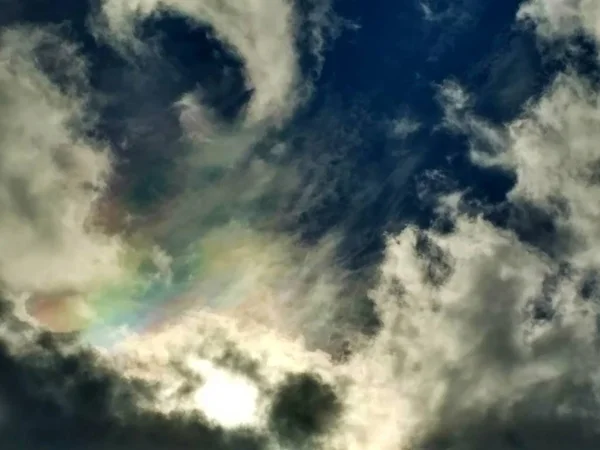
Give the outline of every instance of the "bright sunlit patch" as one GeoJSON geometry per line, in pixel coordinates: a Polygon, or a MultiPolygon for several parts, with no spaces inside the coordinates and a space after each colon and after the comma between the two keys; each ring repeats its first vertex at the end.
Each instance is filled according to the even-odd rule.
{"type": "Polygon", "coordinates": [[[247,378],[227,371],[217,367],[209,361],[200,359],[191,359],[188,363],[191,368],[202,375],[204,382],[194,395],[195,403],[204,413],[210,419],[225,427],[231,428],[257,425],[258,421],[257,408],[258,410],[259,389],[247,378]]]}

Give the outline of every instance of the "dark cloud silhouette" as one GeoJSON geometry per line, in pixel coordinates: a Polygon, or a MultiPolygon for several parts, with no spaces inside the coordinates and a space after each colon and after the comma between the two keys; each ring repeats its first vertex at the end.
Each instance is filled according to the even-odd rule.
{"type": "Polygon", "coordinates": [[[210,423],[201,414],[187,413],[161,413],[149,411],[139,406],[141,401],[152,399],[154,387],[148,382],[123,375],[100,360],[93,351],[80,347],[75,336],[62,336],[37,331],[15,318],[8,307],[4,307],[0,321],[4,333],[0,346],[0,441],[3,449],[99,449],[191,449],[203,444],[207,448],[256,450],[264,448],[265,437],[251,430],[229,431],[210,423]]]}
{"type": "Polygon", "coordinates": [[[277,389],[271,408],[269,422],[276,435],[285,443],[297,443],[304,444],[324,433],[332,427],[342,408],[341,403],[332,387],[324,383],[319,377],[309,373],[291,374],[277,389]]]}

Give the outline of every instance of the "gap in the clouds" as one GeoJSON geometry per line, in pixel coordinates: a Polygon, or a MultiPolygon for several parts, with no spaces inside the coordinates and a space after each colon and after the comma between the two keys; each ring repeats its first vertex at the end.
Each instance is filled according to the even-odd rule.
{"type": "MultiPolygon", "coordinates": [[[[346,32],[328,55],[313,101],[297,117],[287,138],[293,150],[290,155],[302,155],[303,186],[314,188],[312,200],[300,206],[294,200],[288,216],[294,219],[287,226],[310,244],[333,231],[343,234],[338,251],[338,263],[369,284],[377,277],[377,268],[383,257],[385,232],[398,232],[410,222],[425,228],[435,227],[442,232],[451,230],[453,224],[440,221],[433,212],[435,201],[424,201],[418,195],[420,174],[439,169],[453,180],[453,189],[466,191],[464,199],[490,206],[502,204],[514,183],[514,177],[500,171],[484,170],[469,162],[467,140],[435,129],[442,121],[443,111],[436,99],[437,86],[448,78],[456,78],[475,94],[475,111],[496,124],[514,118],[531,96],[543,91],[551,77],[543,73],[542,60],[533,38],[525,32],[514,28],[515,15],[520,2],[461,2],[473,10],[459,12],[460,17],[447,16],[442,22],[425,21],[417,2],[405,2],[379,7],[351,1],[337,4],[336,13],[359,24],[360,28],[346,32]],[[402,140],[390,137],[389,126],[392,119],[401,119],[405,113],[418,121],[420,127],[402,140]],[[504,77],[515,72],[522,74],[517,87],[504,77]],[[448,28],[453,20],[457,20],[457,29],[448,28]]],[[[377,333],[377,317],[366,299],[364,317],[372,317],[370,333],[377,333]]]]}
{"type": "MultiPolygon", "coordinates": [[[[169,13],[156,14],[144,21],[139,28],[139,37],[148,44],[153,43],[160,54],[155,55],[158,61],[135,61],[141,68],[145,63],[157,65],[145,69],[158,69],[157,78],[168,75],[169,79],[159,79],[164,83],[169,80],[170,84],[163,86],[173,101],[183,94],[199,87],[205,90],[203,100],[226,119],[233,119],[248,101],[252,93],[246,84],[244,63],[234,52],[216,38],[209,26],[194,23],[185,17],[169,13]]],[[[83,54],[88,59],[91,84],[107,95],[122,94],[116,89],[120,86],[105,81],[106,72],[113,73],[122,71],[132,63],[123,59],[117,52],[104,42],[96,40],[89,30],[90,19],[99,12],[99,0],[37,0],[23,2],[18,9],[14,22],[2,22],[3,26],[30,24],[41,27],[50,25],[61,26],[64,34],[80,47],[83,54]],[[111,93],[111,86],[116,91],[111,93]]]]}
{"type": "Polygon", "coordinates": [[[439,15],[427,18],[420,1],[398,2],[394,4],[381,1],[378,7],[355,0],[336,3],[336,11],[343,17],[359,25],[357,29],[346,33],[338,42],[326,61],[319,86],[333,86],[336,92],[347,97],[368,97],[372,105],[371,114],[392,114],[402,105],[407,105],[427,124],[432,125],[437,122],[436,105],[434,101],[436,85],[451,77],[466,81],[491,56],[500,53],[518,31],[514,29],[515,16],[522,0],[510,0],[499,2],[489,0],[479,1],[465,0],[443,4],[439,2],[427,2],[439,15]]]}
{"type": "Polygon", "coordinates": [[[586,78],[592,85],[596,89],[600,89],[600,61],[598,57],[600,50],[598,42],[589,36],[585,35],[576,35],[567,43],[566,56],[557,61],[557,64],[561,70],[572,71],[586,78]]]}
{"type": "Polygon", "coordinates": [[[537,46],[535,37],[531,32],[514,28],[496,37],[489,52],[483,59],[473,66],[472,70],[461,80],[474,101],[473,112],[496,124],[504,123],[513,119],[521,113],[524,105],[533,97],[542,93],[551,81],[554,72],[545,66],[544,59],[537,46]]]}
{"type": "Polygon", "coordinates": [[[408,199],[413,188],[411,177],[423,162],[418,154],[406,155],[403,147],[409,143],[390,138],[390,124],[386,121],[375,120],[370,115],[369,105],[360,103],[357,99],[325,98],[318,95],[313,104],[299,115],[290,127],[280,136],[290,147],[285,163],[297,168],[302,179],[297,190],[279,211],[282,231],[299,237],[305,245],[317,245],[320,241],[333,233],[341,238],[336,248],[336,264],[352,274],[341,298],[353,299],[353,303],[345,308],[351,322],[366,335],[376,334],[381,325],[373,303],[367,296],[367,289],[376,280],[378,266],[383,257],[384,243],[384,231],[407,215],[410,205],[408,199]]]}
{"type": "Polygon", "coordinates": [[[600,84],[600,67],[597,57],[597,44],[584,35],[576,36],[565,41],[541,44],[536,37],[533,30],[525,26],[513,26],[510,32],[497,37],[492,50],[488,56],[475,66],[469,75],[462,80],[464,86],[474,99],[473,112],[491,122],[497,124],[501,124],[511,121],[523,112],[523,108],[531,101],[542,96],[558,74],[571,70],[585,77],[596,86],[600,84]]]}
{"type": "Polygon", "coordinates": [[[247,86],[244,63],[234,51],[218,40],[209,26],[198,24],[183,16],[172,13],[155,14],[144,21],[140,29],[140,36],[143,41],[155,44],[161,55],[170,66],[181,94],[201,89],[203,103],[216,112],[224,120],[234,120],[250,99],[253,90],[247,86]]]}
{"type": "MultiPolygon", "coordinates": [[[[329,107],[329,114],[335,114],[327,99],[341,97],[344,101],[338,112],[345,114],[352,108],[359,109],[367,119],[361,123],[340,123],[333,126],[358,129],[361,136],[347,149],[344,155],[344,168],[324,175],[329,191],[302,217],[306,232],[318,236],[326,230],[342,226],[348,238],[346,252],[353,268],[376,260],[382,251],[382,232],[398,229],[408,222],[430,225],[434,220],[431,208],[418,200],[416,194],[416,175],[425,170],[442,169],[459,179],[459,187],[470,187],[470,194],[491,202],[501,202],[514,181],[498,172],[489,174],[468,162],[466,141],[433,132],[442,120],[442,112],[436,100],[437,86],[447,78],[456,78],[488,100],[490,87],[483,86],[493,75],[495,61],[504,57],[503,69],[511,70],[520,55],[528,55],[535,43],[521,39],[512,28],[520,1],[496,2],[474,2],[466,0],[457,5],[433,3],[429,6],[444,13],[432,18],[426,16],[419,2],[404,2],[377,7],[354,1],[337,4],[336,13],[359,25],[358,29],[346,32],[328,56],[321,78],[317,83],[317,94],[307,115],[316,118],[329,107]],[[401,145],[390,145],[390,140],[382,124],[393,118],[400,118],[407,111],[420,124],[420,129],[401,145]],[[518,51],[506,56],[506,47],[512,41],[518,51]],[[398,173],[403,173],[403,182],[395,185],[394,180],[398,173]]],[[[502,117],[514,115],[539,86],[529,79],[509,100],[498,96],[507,103],[502,117]]],[[[480,102],[483,110],[500,108],[492,103],[480,102]]],[[[345,147],[331,141],[330,146],[338,148],[345,147]]]]}
{"type": "Polygon", "coordinates": [[[107,67],[101,82],[101,91],[111,98],[103,109],[101,129],[116,143],[117,152],[124,162],[121,180],[125,181],[121,189],[128,194],[129,202],[134,209],[143,212],[150,212],[159,204],[176,195],[180,188],[176,170],[178,162],[189,152],[174,104],[185,94],[193,92],[220,121],[231,122],[236,119],[250,99],[252,93],[246,86],[245,69],[241,60],[221,42],[215,38],[208,27],[195,24],[181,16],[165,13],[152,16],[139,26],[139,38],[153,50],[150,55],[116,70],[107,67]]]}

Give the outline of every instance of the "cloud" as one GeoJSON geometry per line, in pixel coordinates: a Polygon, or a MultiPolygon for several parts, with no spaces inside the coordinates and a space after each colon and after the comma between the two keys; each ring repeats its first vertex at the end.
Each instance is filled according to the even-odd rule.
{"type": "Polygon", "coordinates": [[[461,0],[453,2],[422,0],[414,3],[418,12],[423,18],[422,26],[428,38],[429,43],[427,53],[427,61],[432,62],[440,60],[449,51],[455,47],[461,36],[464,32],[477,23],[485,9],[480,2],[476,2],[472,0],[461,0]]]}
{"type": "MultiPolygon", "coordinates": [[[[140,341],[121,358],[118,354],[104,355],[90,349],[82,348],[76,340],[38,331],[19,321],[5,308],[2,315],[0,364],[2,371],[0,438],[5,448],[24,449],[34,448],[95,449],[133,448],[156,449],[189,449],[201,443],[216,449],[267,449],[281,440],[296,445],[321,433],[339,411],[339,399],[331,386],[305,364],[299,364],[290,359],[287,364],[279,362],[280,371],[274,372],[266,360],[260,365],[248,365],[241,359],[232,358],[235,334],[225,335],[223,326],[205,322],[214,333],[211,337],[195,334],[196,328],[187,327],[178,340],[159,347],[154,343],[140,341]],[[222,408],[238,408],[241,397],[227,405],[219,399],[208,407],[202,402],[212,395],[222,395],[221,386],[224,381],[246,378],[245,384],[258,383],[254,389],[261,394],[263,415],[255,419],[264,426],[246,427],[227,423],[219,425],[212,414],[220,402],[222,408]],[[216,363],[202,363],[202,357],[210,357],[216,363]],[[256,379],[256,370],[269,377],[256,379]],[[160,348],[158,354],[150,348],[160,348]]],[[[269,359],[285,357],[285,352],[279,353],[265,341],[271,352],[262,356],[269,359]]],[[[246,335],[257,350],[256,336],[246,335]]],[[[286,351],[293,351],[293,346],[287,346],[286,351]]]]}
{"type": "MultiPolygon", "coordinates": [[[[274,250],[248,254],[238,282],[221,290],[223,297],[244,282],[260,292],[286,280],[291,284],[278,289],[305,300],[289,306],[287,319],[272,330],[243,317],[242,313],[226,313],[167,328],[168,340],[148,342],[108,356],[82,346],[75,332],[72,339],[42,331],[20,321],[7,308],[2,315],[0,345],[3,386],[11,386],[0,394],[0,441],[16,448],[192,448],[202,442],[212,448],[264,448],[267,441],[306,442],[317,438],[341,411],[336,391],[312,365],[331,366],[327,354],[304,348],[331,347],[331,323],[336,320],[332,299],[339,296],[337,274],[331,268],[331,246],[312,251],[274,233],[262,233],[274,250]],[[253,429],[236,429],[238,422],[231,422],[231,409],[215,409],[214,397],[234,388],[250,396],[257,410],[269,417],[256,425],[251,404],[242,423],[253,429]],[[189,363],[192,342],[202,365],[189,363]],[[144,360],[144,345],[153,357],[144,360]],[[281,411],[292,408],[284,419],[281,411]],[[155,356],[163,350],[164,359],[155,356]]],[[[76,45],[62,38],[54,29],[15,28],[4,31],[0,72],[0,93],[4,100],[2,153],[0,159],[6,182],[0,233],[3,238],[2,272],[3,291],[40,291],[51,296],[94,293],[101,283],[133,276],[121,263],[136,264],[138,256],[127,253],[121,238],[110,236],[95,228],[98,201],[123,207],[112,188],[118,155],[110,153],[109,143],[93,138],[98,132],[93,103],[99,99],[88,81],[90,66],[76,45]]],[[[247,112],[231,124],[219,120],[203,102],[201,89],[185,94],[175,105],[183,132],[179,138],[198,151],[183,162],[182,194],[160,208],[166,220],[143,224],[129,244],[148,238],[176,251],[171,259],[188,256],[189,245],[209,242],[216,228],[210,220],[224,205],[226,212],[217,225],[227,224],[217,241],[246,233],[258,241],[261,234],[246,224],[236,229],[236,219],[253,214],[253,203],[276,188],[295,183],[289,170],[282,173],[250,156],[249,149],[264,136],[269,126],[284,122],[310,91],[310,80],[304,81],[299,69],[296,12],[288,2],[274,2],[268,7],[252,4],[138,3],[105,2],[105,28],[98,24],[97,36],[116,46],[133,66],[137,56],[163,58],[135,36],[136,24],[159,7],[211,26],[216,36],[241,55],[253,93],[247,112]],[[218,174],[216,184],[208,183],[198,175],[213,170],[218,174]],[[198,193],[204,201],[198,209],[198,193]]],[[[329,6],[317,2],[306,22],[313,24],[305,38],[315,59],[320,61],[329,6]]],[[[238,251],[256,250],[246,240],[238,251]]]]}
{"type": "Polygon", "coordinates": [[[410,136],[419,131],[422,125],[417,120],[413,118],[409,115],[398,118],[397,120],[391,122],[390,127],[391,128],[390,132],[391,136],[400,139],[404,139],[410,136]]]}
{"type": "Polygon", "coordinates": [[[211,86],[198,85],[175,100],[170,109],[176,116],[181,131],[168,146],[185,150],[172,157],[175,162],[168,178],[175,194],[153,206],[151,217],[143,227],[143,231],[155,239],[175,260],[217,226],[235,227],[238,222],[250,228],[260,226],[273,227],[279,219],[278,206],[289,200],[292,193],[302,188],[296,168],[280,163],[291,150],[283,138],[277,138],[278,127],[289,124],[294,112],[311,95],[313,82],[323,63],[323,54],[331,38],[335,37],[339,24],[327,1],[313,1],[300,4],[277,0],[269,3],[253,2],[221,2],[151,1],[127,2],[109,0],[102,3],[101,11],[94,19],[96,37],[117,49],[133,67],[141,61],[168,61],[169,56],[155,46],[153,40],[144,40],[140,32],[144,22],[161,17],[184,17],[191,27],[206,27],[211,38],[215,38],[240,60],[250,96],[247,103],[238,116],[226,121],[207,100],[211,86]],[[266,156],[256,154],[256,148],[267,146],[269,140],[274,141],[266,156]],[[303,58],[307,53],[312,57],[309,65],[303,58]],[[283,155],[273,156],[277,149],[284,149],[283,155]]]}
{"type": "MultiPolygon", "coordinates": [[[[113,42],[130,51],[138,51],[144,45],[136,37],[136,27],[139,22],[156,14],[181,14],[198,25],[209,26],[217,37],[241,57],[246,70],[248,87],[254,91],[246,113],[248,123],[258,123],[266,120],[272,123],[279,123],[288,117],[305,93],[298,58],[297,36],[299,23],[293,4],[282,0],[275,0],[271,2],[229,2],[211,1],[199,3],[175,0],[164,1],[146,0],[127,2],[120,0],[105,0],[102,5],[102,21],[107,27],[99,31],[113,42]]],[[[320,2],[306,24],[310,25],[312,30],[309,39],[313,52],[321,52],[324,46],[322,36],[323,23],[327,23],[328,2],[320,2]]]]}
{"type": "Polygon", "coordinates": [[[87,69],[85,60],[80,57],[76,44],[66,41],[52,29],[21,28],[4,29],[1,36],[0,73],[0,89],[2,116],[0,123],[0,204],[2,215],[0,222],[0,283],[4,288],[14,292],[42,289],[76,289],[113,276],[118,272],[121,244],[117,237],[109,237],[94,229],[94,207],[105,191],[112,168],[111,155],[102,143],[91,139],[89,131],[93,124],[87,114],[87,69]],[[52,64],[56,70],[53,75],[65,81],[62,88],[44,73],[43,64],[52,64]]]}
{"type": "Polygon", "coordinates": [[[319,377],[309,373],[302,373],[289,375],[284,382],[280,385],[275,395],[269,418],[270,424],[276,434],[285,442],[292,444],[302,443],[313,436],[324,433],[333,426],[335,420],[341,411],[341,403],[333,389],[322,381],[319,377]]]}
{"type": "Polygon", "coordinates": [[[545,39],[560,39],[583,33],[595,39],[600,39],[600,5],[593,0],[554,0],[550,1],[536,0],[529,0],[520,7],[518,14],[518,19],[531,21],[534,25],[539,36],[545,39]]]}
{"type": "Polygon", "coordinates": [[[596,354],[596,328],[594,307],[576,296],[576,276],[561,274],[557,265],[540,251],[521,242],[512,232],[501,230],[479,217],[470,218],[460,214],[455,217],[454,229],[450,234],[426,233],[427,239],[435,245],[435,252],[423,251],[421,232],[410,228],[390,240],[386,262],[382,268],[382,283],[374,294],[384,325],[372,351],[390,354],[392,371],[401,391],[398,400],[407,403],[407,413],[415,422],[409,432],[426,448],[445,448],[452,445],[476,449],[484,445],[493,448],[562,448],[569,441],[578,443],[580,448],[595,448],[600,437],[593,426],[600,411],[600,403],[595,399],[597,370],[593,361],[596,354]],[[548,438],[550,430],[561,430],[565,437],[548,438]]]}
{"type": "MultiPolygon", "coordinates": [[[[516,179],[503,205],[489,207],[522,209],[521,221],[531,220],[534,212],[545,215],[553,225],[545,244],[523,240],[521,234],[485,219],[486,209],[479,209],[458,192],[440,197],[438,212],[453,223],[445,232],[408,227],[401,234],[389,237],[386,260],[381,267],[381,284],[372,292],[384,324],[370,351],[389,358],[388,389],[396,379],[395,394],[410,419],[396,421],[395,426],[404,430],[404,441],[421,448],[509,449],[522,448],[596,448],[600,442],[596,421],[600,415],[597,360],[598,324],[598,303],[588,277],[598,273],[598,242],[595,171],[598,154],[598,91],[584,76],[569,69],[557,76],[540,98],[530,101],[516,120],[498,126],[473,113],[473,99],[459,83],[451,79],[440,86],[440,100],[445,112],[444,128],[467,137],[472,162],[483,167],[500,169],[516,179]]],[[[550,18],[534,16],[542,25],[539,32],[546,37],[545,20],[562,23],[558,2],[546,2],[550,18]]],[[[571,6],[596,8],[591,3],[570,2],[571,6]]],[[[393,427],[385,424],[372,425],[372,431],[385,433],[375,427],[393,427]]],[[[396,416],[398,407],[389,407],[389,415],[396,416]]],[[[403,440],[400,432],[394,438],[403,440]]]]}

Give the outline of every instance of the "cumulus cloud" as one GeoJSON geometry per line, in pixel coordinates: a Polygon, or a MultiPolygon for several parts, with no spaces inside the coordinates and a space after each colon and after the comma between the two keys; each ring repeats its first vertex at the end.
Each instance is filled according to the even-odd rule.
{"type": "Polygon", "coordinates": [[[534,25],[538,34],[545,39],[552,39],[563,38],[583,33],[595,39],[600,39],[600,6],[595,0],[553,0],[549,1],[537,0],[529,0],[522,5],[518,14],[518,18],[530,20],[534,25]]]}
{"type": "MultiPolygon", "coordinates": [[[[593,280],[597,271],[597,233],[596,182],[598,93],[582,74],[567,72],[559,74],[539,99],[529,102],[516,120],[497,127],[472,112],[472,100],[466,90],[453,80],[440,86],[440,100],[445,112],[444,127],[467,138],[473,163],[486,168],[498,168],[515,177],[515,183],[501,208],[526,210],[519,220],[532,220],[531,214],[544,214],[554,226],[546,243],[524,240],[518,230],[503,229],[488,220],[458,193],[440,198],[438,211],[453,223],[451,230],[443,233],[409,228],[389,239],[387,258],[381,269],[382,284],[373,292],[384,324],[373,346],[384,354],[394,354],[390,378],[403,379],[399,394],[412,421],[408,435],[424,448],[557,448],[597,448],[600,438],[596,424],[600,411],[598,394],[597,339],[598,307],[593,280]]],[[[540,33],[546,39],[546,21],[561,25],[561,32],[570,33],[568,20],[585,2],[530,2],[540,8],[533,17],[541,24],[540,33]]]]}
{"type": "Polygon", "coordinates": [[[390,240],[387,262],[382,268],[382,283],[375,293],[384,325],[375,347],[384,346],[379,351],[394,354],[392,374],[398,379],[399,396],[407,406],[407,413],[416,423],[409,427],[426,448],[443,448],[454,445],[476,449],[484,445],[494,448],[563,448],[570,442],[576,442],[579,448],[595,448],[599,437],[594,424],[600,410],[596,397],[596,324],[595,307],[576,295],[576,281],[561,273],[555,262],[538,250],[521,242],[512,232],[500,230],[482,218],[459,215],[455,219],[453,232],[446,235],[409,229],[390,240]]]}
{"type": "Polygon", "coordinates": [[[120,244],[117,238],[107,237],[94,228],[94,209],[98,199],[103,195],[112,169],[111,156],[104,146],[89,137],[90,121],[86,103],[87,69],[85,61],[79,56],[76,44],[70,43],[50,29],[33,29],[25,27],[4,30],[1,35],[0,66],[0,94],[2,98],[0,127],[0,206],[2,213],[0,224],[0,283],[4,288],[14,292],[42,289],[77,289],[115,275],[119,266],[120,244]],[[54,75],[65,82],[62,88],[44,74],[43,64],[52,64],[57,70],[54,75]]]}

